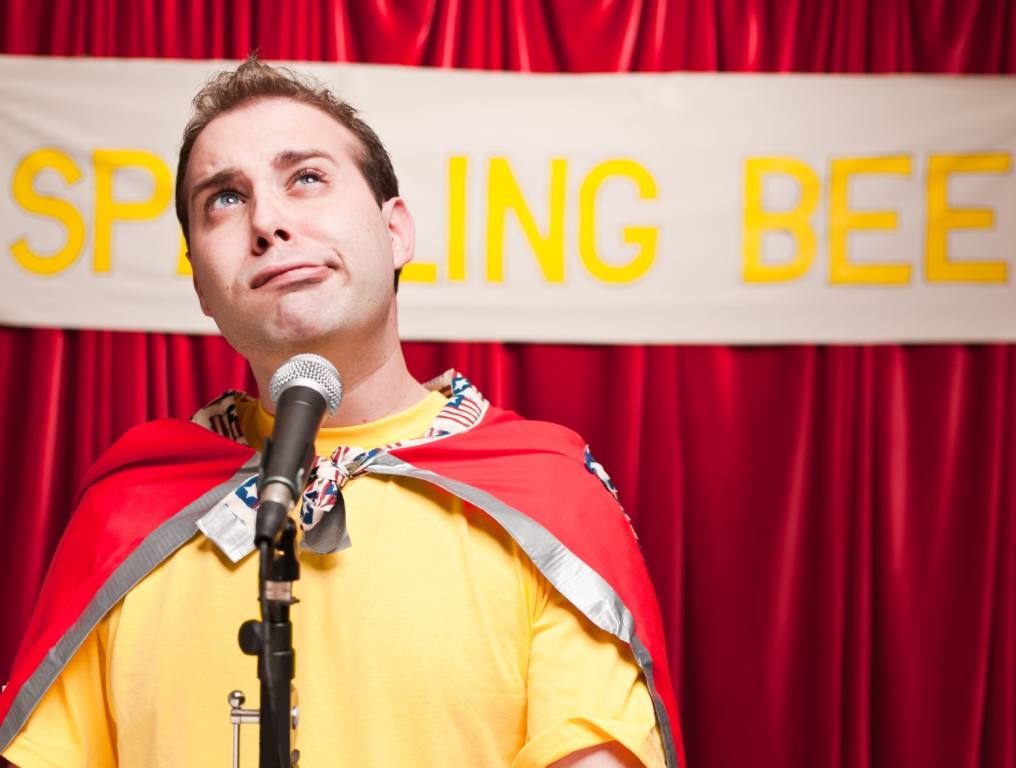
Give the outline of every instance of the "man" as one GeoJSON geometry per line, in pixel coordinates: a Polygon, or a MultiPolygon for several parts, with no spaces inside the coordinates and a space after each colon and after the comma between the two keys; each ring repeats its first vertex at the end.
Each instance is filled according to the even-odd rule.
{"type": "MultiPolygon", "coordinates": [[[[159,422],[129,432],[96,466],[56,558],[3,702],[0,747],[17,766],[141,766],[226,765],[231,751],[226,693],[257,690],[256,663],[237,649],[236,628],[255,613],[256,560],[249,528],[258,451],[273,427],[268,378],[293,353],[312,352],[331,360],[343,377],[345,397],[316,440],[319,461],[301,511],[304,547],[293,615],[301,719],[297,741],[302,765],[625,766],[675,764],[682,759],[655,604],[635,545],[605,475],[573,434],[555,426],[529,423],[491,407],[466,379],[453,373],[427,387],[408,374],[398,338],[395,294],[399,271],[413,257],[414,227],[384,147],[370,128],[322,87],[252,59],[212,80],[195,98],[195,114],[185,132],[177,177],[177,210],[188,244],[200,306],[253,368],[261,399],[228,392],[187,423],[159,422]],[[333,502],[344,496],[345,520],[333,502]]],[[[245,764],[255,764],[256,734],[245,735],[245,764]]]]}

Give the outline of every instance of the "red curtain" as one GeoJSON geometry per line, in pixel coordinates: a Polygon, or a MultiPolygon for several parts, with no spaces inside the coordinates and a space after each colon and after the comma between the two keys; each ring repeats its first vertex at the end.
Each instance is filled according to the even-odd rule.
{"type": "MultiPolygon", "coordinates": [[[[1010,345],[881,347],[618,347],[415,343],[406,346],[411,369],[422,378],[453,365],[468,373],[493,400],[532,417],[559,421],[582,432],[616,479],[637,527],[662,602],[690,766],[1014,766],[1016,756],[1016,348],[1010,345]]],[[[438,0],[394,3],[383,0],[162,0],[7,0],[2,11],[1,51],[10,54],[238,58],[257,46],[266,58],[563,72],[705,70],[731,71],[1016,73],[1016,14],[1008,0],[603,0],[438,0]]],[[[84,467],[131,425],[161,415],[185,416],[224,387],[254,385],[244,364],[220,339],[169,335],[0,328],[0,402],[5,403],[0,448],[1,530],[12,545],[0,562],[1,601],[0,676],[5,675],[84,467]]]]}

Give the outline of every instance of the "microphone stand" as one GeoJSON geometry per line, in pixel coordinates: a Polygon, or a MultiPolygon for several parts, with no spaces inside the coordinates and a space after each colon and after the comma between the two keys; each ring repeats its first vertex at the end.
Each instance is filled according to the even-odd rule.
{"type": "Polygon", "coordinates": [[[259,725],[259,768],[296,768],[300,754],[293,747],[298,719],[294,681],[295,664],[290,606],[296,602],[291,588],[299,576],[299,566],[296,555],[296,526],[289,514],[299,501],[308,481],[315,454],[314,440],[327,414],[335,414],[342,397],[342,385],[338,373],[329,361],[312,353],[293,356],[275,371],[268,386],[272,401],[276,406],[276,419],[271,438],[265,440],[258,484],[258,504],[253,538],[259,552],[259,596],[261,619],[244,622],[239,631],[239,644],[243,653],[257,657],[261,696],[259,710],[243,710],[243,693],[235,690],[229,694],[230,717],[234,727],[234,766],[239,760],[239,726],[256,718],[259,725]]]}
{"type": "Polygon", "coordinates": [[[298,720],[295,686],[291,683],[295,676],[295,663],[289,607],[297,601],[292,595],[292,583],[299,578],[299,565],[296,555],[296,524],[287,516],[281,534],[275,542],[259,540],[260,565],[259,572],[259,593],[261,608],[261,621],[249,620],[240,627],[239,644],[245,654],[258,657],[258,677],[260,682],[259,747],[259,768],[297,768],[300,751],[292,749],[298,720]]]}

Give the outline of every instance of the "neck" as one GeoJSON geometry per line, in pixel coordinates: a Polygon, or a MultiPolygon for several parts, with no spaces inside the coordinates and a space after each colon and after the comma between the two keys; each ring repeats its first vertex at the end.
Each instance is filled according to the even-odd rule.
{"type": "MultiPolygon", "coordinates": [[[[346,355],[338,354],[324,355],[337,367],[343,383],[343,397],[339,409],[324,422],[324,427],[352,426],[375,421],[410,407],[424,398],[428,391],[408,372],[400,344],[397,340],[374,359],[360,355],[346,355]]],[[[251,362],[252,369],[257,382],[262,405],[268,413],[274,413],[274,407],[268,396],[268,383],[276,367],[261,367],[251,362]]]]}

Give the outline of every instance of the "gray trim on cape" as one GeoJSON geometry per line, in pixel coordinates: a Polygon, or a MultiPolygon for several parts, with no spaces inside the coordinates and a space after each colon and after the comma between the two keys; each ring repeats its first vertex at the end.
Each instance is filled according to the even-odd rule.
{"type": "Polygon", "coordinates": [[[217,485],[197,498],[151,532],[112,573],[70,628],[48,652],[43,660],[21,687],[0,727],[0,751],[6,750],[25,723],[43,696],[90,633],[127,592],[197,533],[196,521],[224,496],[258,469],[260,456],[256,453],[226,481],[217,485]]]}
{"type": "MultiPolygon", "coordinates": [[[[378,457],[368,470],[369,474],[412,478],[437,486],[486,512],[506,531],[553,586],[596,626],[629,644],[637,664],[645,677],[660,728],[668,768],[680,768],[669,717],[655,683],[652,657],[635,631],[633,616],[614,590],[598,573],[575,555],[545,528],[520,511],[505,504],[490,494],[477,488],[416,467],[390,453],[378,457]]],[[[170,555],[198,532],[197,521],[225,496],[256,472],[261,456],[256,453],[229,480],[208,491],[153,531],[115,571],[71,628],[22,687],[0,729],[0,751],[6,748],[27,720],[33,709],[88,634],[128,591],[170,555]]]]}
{"type": "Polygon", "coordinates": [[[573,553],[548,530],[520,511],[502,502],[491,494],[477,488],[416,467],[391,454],[385,454],[377,458],[366,471],[373,474],[414,478],[436,486],[484,511],[501,526],[526,554],[541,573],[557,590],[597,627],[619,638],[631,647],[637,664],[645,677],[659,724],[668,768],[680,768],[668,714],[655,684],[652,657],[635,631],[633,616],[612,587],[592,568],[573,553]]]}

